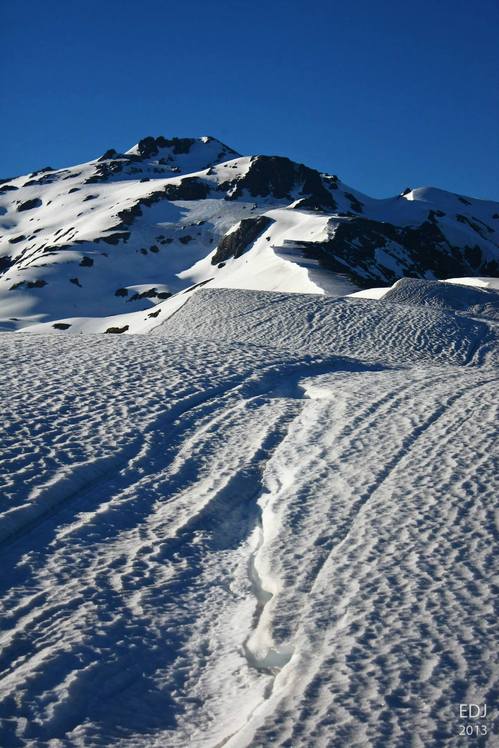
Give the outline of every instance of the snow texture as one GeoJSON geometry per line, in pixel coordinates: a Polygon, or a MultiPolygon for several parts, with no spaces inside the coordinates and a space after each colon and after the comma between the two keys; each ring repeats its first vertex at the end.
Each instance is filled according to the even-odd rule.
{"type": "Polygon", "coordinates": [[[0,748],[267,748],[416,748],[461,746],[459,704],[488,704],[487,735],[472,740],[493,747],[499,670],[494,585],[497,574],[497,424],[499,369],[498,205],[423,187],[386,200],[373,200],[332,177],[279,157],[242,157],[214,138],[145,138],[123,155],[111,150],[90,164],[0,181],[0,348],[0,748]]]}
{"type": "Polygon", "coordinates": [[[458,746],[459,702],[492,703],[497,680],[496,625],[491,588],[496,561],[494,507],[498,489],[495,456],[498,382],[496,322],[429,305],[397,300],[329,299],[321,296],[217,289],[197,291],[151,335],[2,334],[2,416],[1,612],[0,745],[4,746],[189,746],[458,746]]]}

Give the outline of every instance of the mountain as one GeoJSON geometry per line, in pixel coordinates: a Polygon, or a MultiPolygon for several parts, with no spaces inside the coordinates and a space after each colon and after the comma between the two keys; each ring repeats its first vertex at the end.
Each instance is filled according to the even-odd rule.
{"type": "Polygon", "coordinates": [[[4,748],[185,748],[257,748],[460,747],[462,735],[492,736],[498,677],[495,595],[499,357],[498,205],[428,188],[377,201],[348,187],[339,179],[278,156],[243,157],[213,138],[146,138],[124,154],[111,150],[90,163],[1,182],[0,480],[0,745],[4,748]],[[461,713],[477,703],[484,718],[473,722],[461,713]]]}
{"type": "Polygon", "coordinates": [[[168,139],[147,137],[123,154],[111,149],[91,162],[63,169],[46,167],[27,176],[0,180],[0,327],[6,330],[48,324],[72,331],[89,328],[80,320],[102,318],[116,320],[107,327],[124,328],[130,313],[156,313],[165,300],[199,286],[309,293],[338,297],[380,284],[386,286],[405,276],[432,280],[458,276],[499,276],[499,204],[457,195],[433,188],[406,189],[401,195],[382,200],[374,199],[344,184],[340,179],[279,156],[242,156],[213,137],[168,139]]]}

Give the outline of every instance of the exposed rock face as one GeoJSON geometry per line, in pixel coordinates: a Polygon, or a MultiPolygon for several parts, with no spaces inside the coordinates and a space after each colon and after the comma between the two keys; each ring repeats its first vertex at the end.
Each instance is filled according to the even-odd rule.
{"type": "Polygon", "coordinates": [[[238,228],[225,235],[219,244],[214,255],[211,260],[211,265],[217,265],[231,258],[236,258],[242,255],[261,234],[273,223],[272,219],[265,216],[260,216],[256,218],[242,219],[238,228]]]}
{"type": "Polygon", "coordinates": [[[167,139],[162,136],[156,138],[149,136],[139,141],[138,146],[139,153],[143,157],[149,157],[158,154],[160,149],[165,148],[171,148],[174,154],[188,154],[192,146],[196,141],[192,138],[177,138],[167,139]]]}
{"type": "Polygon", "coordinates": [[[9,256],[2,256],[4,257],[0,257],[0,274],[2,274],[8,270],[12,263],[12,258],[9,256]]]}
{"type": "Polygon", "coordinates": [[[288,158],[276,156],[259,156],[252,159],[249,169],[244,176],[221,184],[220,189],[226,191],[226,199],[235,200],[243,195],[246,189],[252,197],[260,196],[264,197],[271,196],[277,199],[283,199],[292,200],[292,192],[298,188],[300,195],[306,196],[312,200],[314,205],[331,209],[335,208],[335,202],[328,189],[324,185],[319,172],[301,164],[294,163],[288,158]]]}
{"type": "MultiPolygon", "coordinates": [[[[312,257],[331,270],[344,273],[360,287],[369,287],[374,282],[393,282],[403,275],[418,277],[448,278],[456,274],[456,267],[462,275],[473,275],[482,262],[480,247],[465,247],[464,251],[450,243],[435,220],[428,220],[416,227],[398,227],[388,222],[376,221],[361,217],[352,217],[347,219],[331,219],[330,239],[323,242],[304,242],[300,244],[306,256],[312,257]],[[385,252],[385,260],[380,260],[379,251],[385,252]]],[[[484,266],[490,276],[499,274],[498,262],[489,262],[484,266]]]]}
{"type": "Polygon", "coordinates": [[[179,185],[167,185],[164,190],[164,194],[168,200],[197,200],[206,198],[208,196],[210,189],[208,185],[197,177],[188,177],[182,179],[179,185]]]}
{"type": "Polygon", "coordinates": [[[34,209],[40,207],[42,203],[41,199],[35,198],[26,201],[20,204],[17,209],[20,212],[34,209]]]}
{"type": "Polygon", "coordinates": [[[113,159],[117,158],[119,155],[117,151],[112,148],[108,150],[98,159],[99,162],[102,161],[113,159]]]}

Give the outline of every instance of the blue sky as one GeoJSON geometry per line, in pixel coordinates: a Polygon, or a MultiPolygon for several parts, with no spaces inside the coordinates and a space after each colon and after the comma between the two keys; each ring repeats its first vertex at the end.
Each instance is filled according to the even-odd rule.
{"type": "Polygon", "coordinates": [[[126,149],[146,135],[185,136],[213,134],[244,154],[282,154],[337,175],[353,186],[375,196],[393,195],[408,186],[432,185],[478,197],[499,199],[499,5],[496,0],[449,0],[409,2],[386,0],[325,1],[233,0],[178,2],[167,0],[26,0],[2,5],[0,38],[2,53],[0,72],[3,104],[0,125],[0,178],[25,173],[45,165],[61,166],[90,160],[109,148],[126,149]]]}

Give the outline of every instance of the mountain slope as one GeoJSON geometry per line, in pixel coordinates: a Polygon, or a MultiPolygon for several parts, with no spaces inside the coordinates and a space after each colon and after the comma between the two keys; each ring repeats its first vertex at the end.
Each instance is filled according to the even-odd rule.
{"type": "Polygon", "coordinates": [[[94,161],[65,169],[46,169],[0,182],[0,325],[3,330],[82,317],[108,317],[149,309],[170,296],[201,283],[211,286],[314,293],[341,296],[362,288],[390,284],[404,275],[431,279],[454,276],[499,275],[499,205],[430,188],[413,190],[386,200],[375,200],[347,186],[339,179],[278,156],[242,156],[213,138],[147,138],[122,155],[111,149],[94,161]]]}

